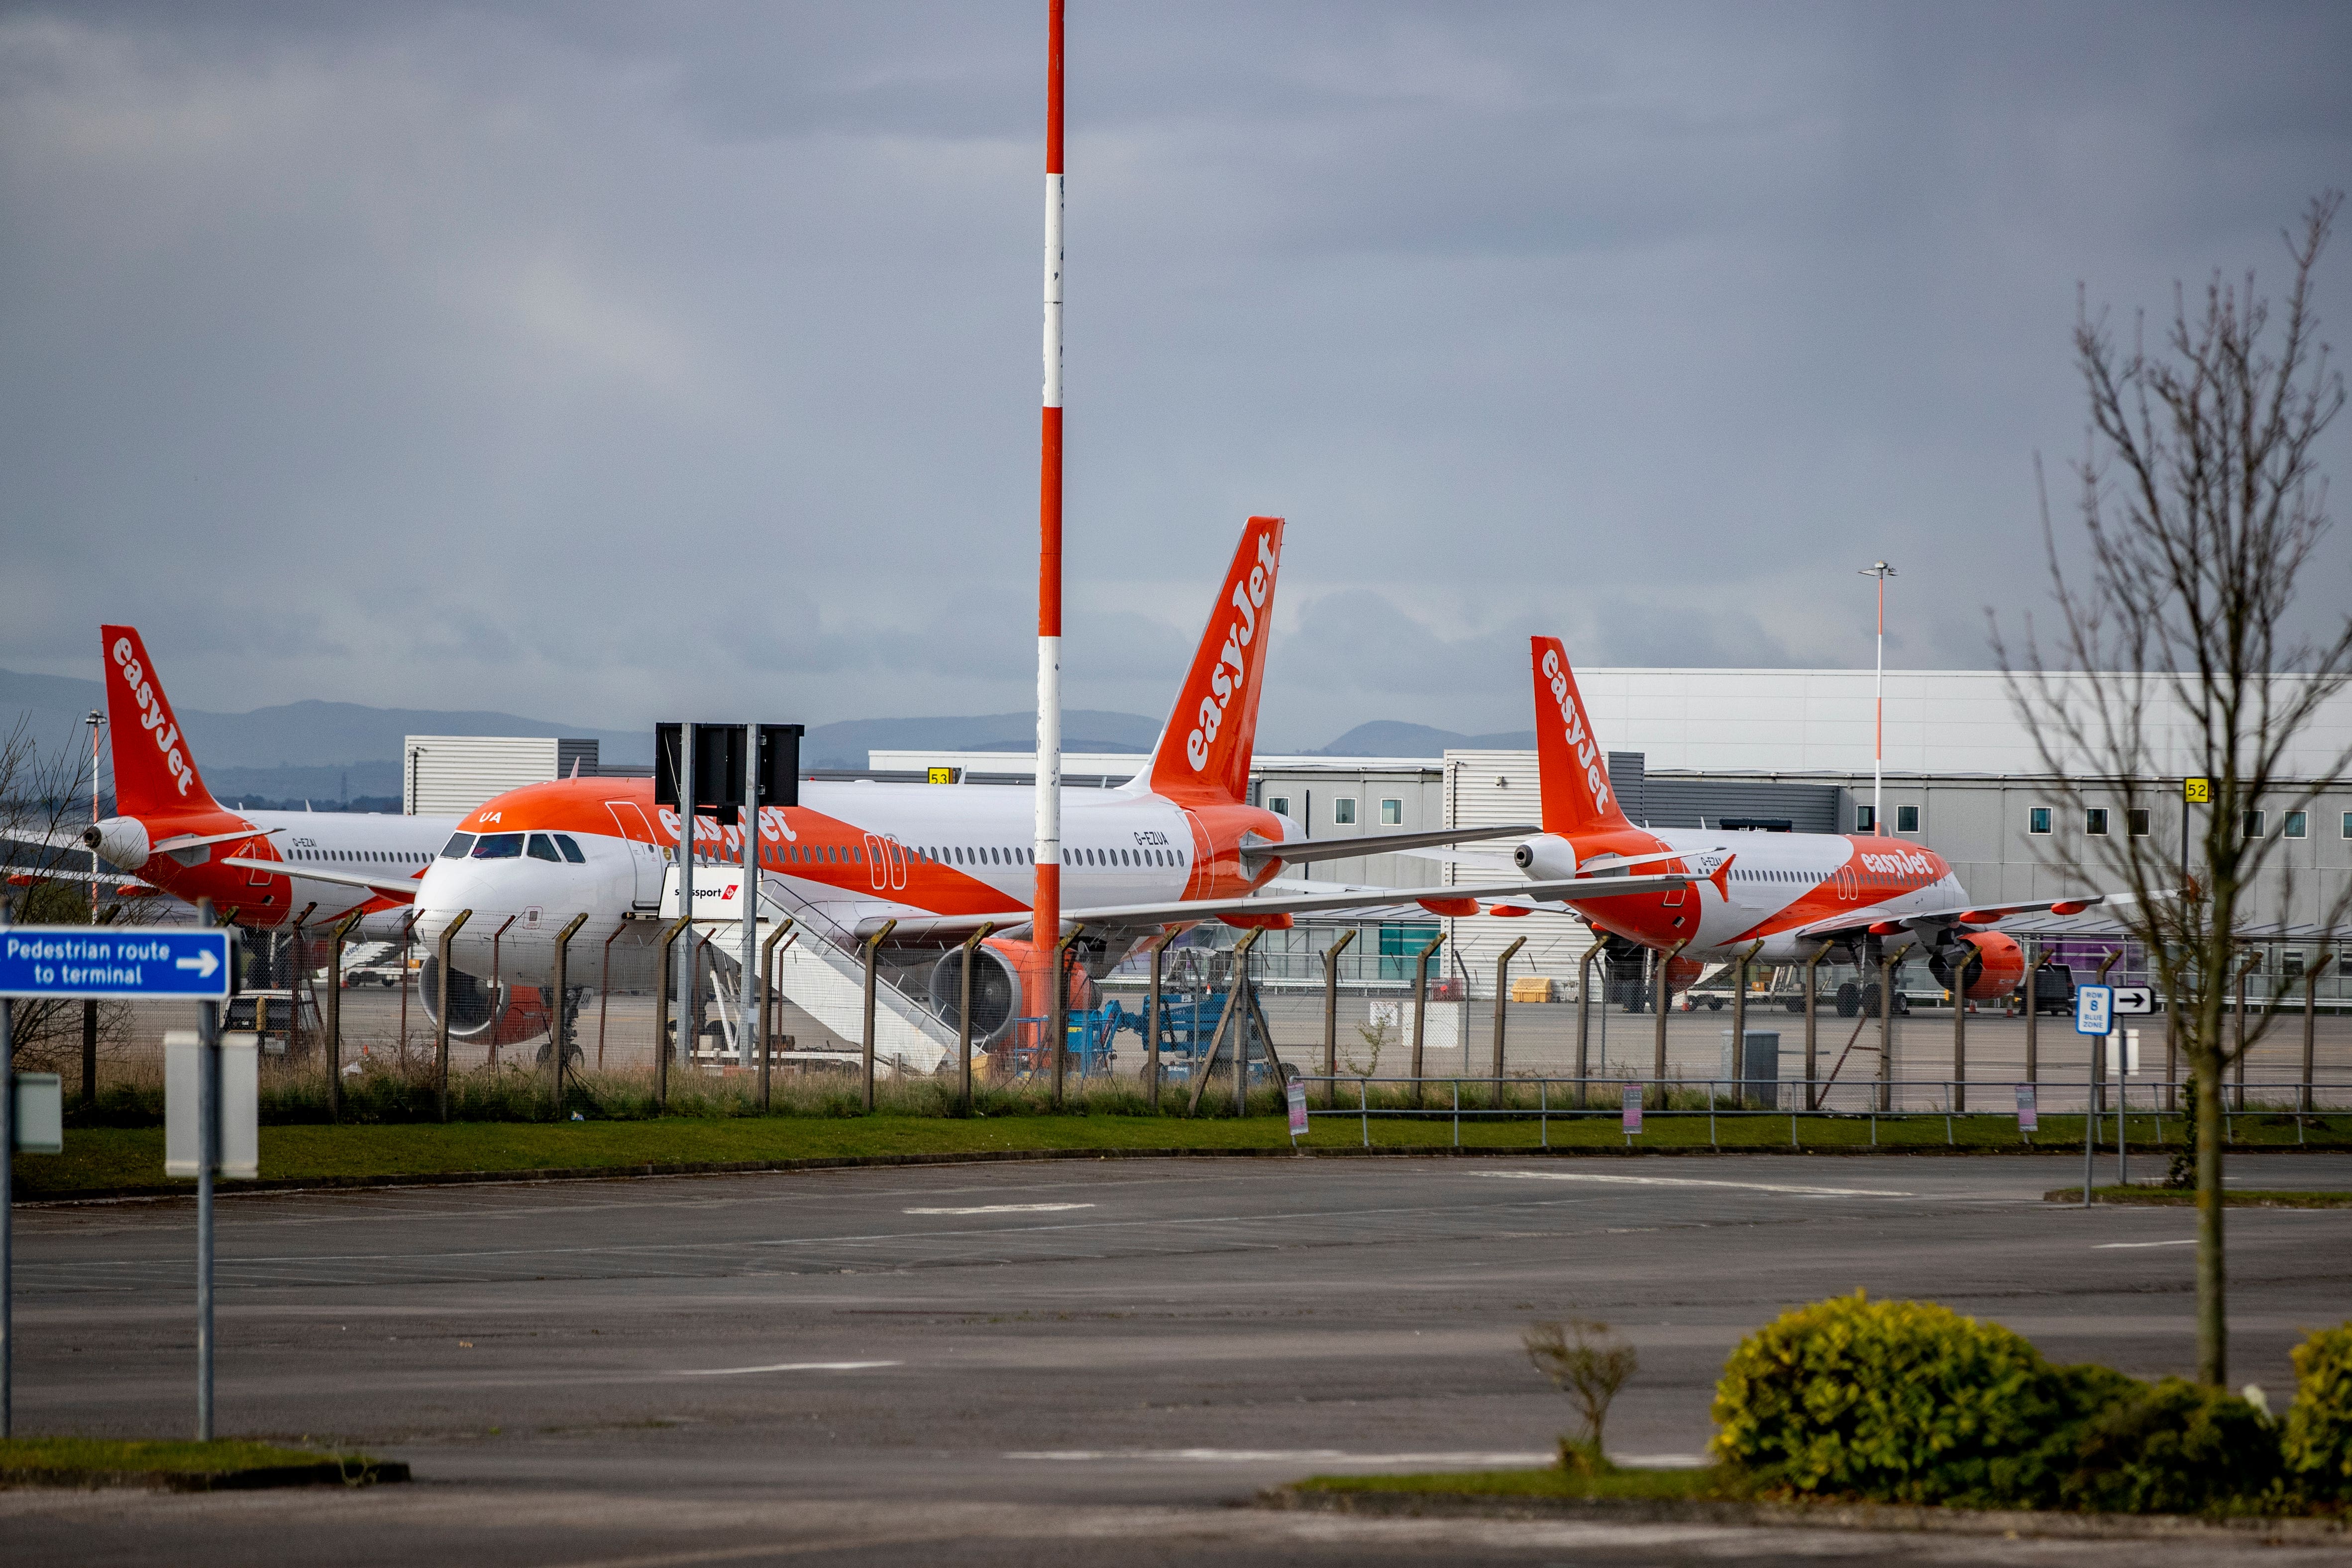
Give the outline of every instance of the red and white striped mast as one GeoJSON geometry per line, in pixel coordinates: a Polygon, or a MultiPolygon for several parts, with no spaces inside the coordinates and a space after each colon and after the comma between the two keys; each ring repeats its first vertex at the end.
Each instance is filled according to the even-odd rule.
{"type": "Polygon", "coordinates": [[[1052,947],[1060,939],[1060,646],[1062,632],[1064,140],[1064,0],[1050,0],[1044,267],[1036,762],[1033,938],[1050,967],[1052,947]]]}

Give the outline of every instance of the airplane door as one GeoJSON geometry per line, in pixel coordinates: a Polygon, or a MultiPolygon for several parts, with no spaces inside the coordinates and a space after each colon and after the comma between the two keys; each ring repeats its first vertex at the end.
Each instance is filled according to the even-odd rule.
{"type": "Polygon", "coordinates": [[[877,893],[905,890],[908,874],[903,846],[897,841],[868,832],[864,835],[865,856],[871,889],[877,893]]]}
{"type": "Polygon", "coordinates": [[[639,910],[657,907],[660,898],[664,869],[658,851],[655,848],[653,831],[641,808],[632,801],[606,801],[608,812],[613,816],[627,853],[633,878],[632,905],[639,910]]]}

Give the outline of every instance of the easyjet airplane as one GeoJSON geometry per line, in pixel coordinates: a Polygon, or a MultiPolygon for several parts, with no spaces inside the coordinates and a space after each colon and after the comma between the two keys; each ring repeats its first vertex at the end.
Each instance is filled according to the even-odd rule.
{"type": "MultiPolygon", "coordinates": [[[[1063,803],[1063,936],[1078,933],[1073,987],[1083,1003],[1088,981],[1171,925],[1213,918],[1236,925],[1287,926],[1297,915],[1416,904],[1444,915],[1475,914],[1487,898],[1526,904],[1593,886],[1575,873],[1486,886],[1298,893],[1265,891],[1281,866],[1369,853],[1364,839],[1307,841],[1297,822],[1248,803],[1249,768],[1284,530],[1281,518],[1249,519],[1160,743],[1133,781],[1118,789],[1074,791],[1063,803]]],[[[850,946],[892,922],[881,962],[913,990],[956,996],[954,947],[984,922],[993,926],[974,975],[974,1037],[984,1041],[1045,1009],[1051,969],[1028,923],[1034,793],[1029,788],[808,782],[797,805],[758,812],[760,896],[812,934],[850,946]]],[[[452,1026],[486,1024],[498,1004],[461,976],[543,986],[551,956],[544,934],[583,912],[589,918],[573,938],[573,974],[609,972],[612,985],[647,984],[666,871],[679,823],[652,800],[652,781],[599,779],[531,785],[495,799],[465,819],[425,877],[416,899],[418,939],[433,943],[462,909],[473,912],[452,943],[452,1026]]],[[[740,835],[704,816],[695,834],[714,871],[696,877],[696,917],[740,920],[740,835]]],[[[1383,836],[1381,850],[1512,836],[1528,828],[1494,827],[1383,836]]],[[[1678,870],[1613,881],[1599,900],[1684,890],[1695,876],[1678,870]]]]}
{"type": "Polygon", "coordinates": [[[448,816],[230,810],[209,795],[138,632],[129,625],[101,627],[116,813],[79,833],[77,840],[110,862],[187,902],[209,896],[224,918],[252,927],[326,924],[350,914],[402,915],[424,871],[457,821],[448,816]]]}
{"type": "Polygon", "coordinates": [[[1676,866],[1693,873],[1689,884],[1652,894],[1595,901],[1571,894],[1565,900],[1601,931],[1676,956],[1668,982],[1697,974],[1697,960],[1730,959],[1750,951],[1762,963],[1806,963],[1826,946],[1836,961],[1876,966],[1885,956],[1926,956],[1937,984],[1948,987],[1972,949],[1979,962],[1966,993],[1979,1000],[2014,991],[2023,977],[2023,955],[2014,937],[1979,927],[2030,912],[2070,915],[2120,899],[2101,894],[1986,905],[1970,901],[1948,862],[1932,850],[1885,836],[1647,829],[1630,822],[1613,798],[1605,762],[1559,639],[1531,638],[1542,831],[1513,852],[1514,863],[1537,881],[1617,875],[1634,866],[1676,866]]]}

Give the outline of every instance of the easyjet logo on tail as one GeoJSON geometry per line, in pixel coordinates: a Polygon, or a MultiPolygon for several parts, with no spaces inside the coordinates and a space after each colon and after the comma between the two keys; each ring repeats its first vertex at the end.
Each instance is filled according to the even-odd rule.
{"type": "Polygon", "coordinates": [[[1208,767],[1211,747],[1224,722],[1228,706],[1246,683],[1248,657],[1271,587],[1278,559],[1274,548],[1274,530],[1261,531],[1256,541],[1256,559],[1244,580],[1234,582],[1230,602],[1234,612],[1211,677],[1210,690],[1200,701],[1196,722],[1186,740],[1186,758],[1196,774],[1208,767]]]}
{"type": "Polygon", "coordinates": [[[128,637],[118,637],[111,647],[112,663],[126,688],[127,697],[138,711],[142,728],[151,737],[182,797],[187,795],[195,776],[179,747],[179,731],[164,703],[156,693],[128,637]]]}
{"type": "Polygon", "coordinates": [[[1557,647],[1545,651],[1540,668],[1559,706],[1566,741],[1578,765],[1584,768],[1584,782],[1597,813],[1606,811],[1612,795],[1607,774],[1557,647]]]}

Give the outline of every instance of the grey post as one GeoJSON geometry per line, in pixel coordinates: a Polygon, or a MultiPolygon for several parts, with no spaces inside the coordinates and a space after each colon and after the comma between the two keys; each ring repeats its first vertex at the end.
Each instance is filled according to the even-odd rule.
{"type": "Polygon", "coordinates": [[[2245,1107],[2245,1084],[2248,1041],[2247,1014],[2249,991],[2248,977],[2262,956],[2258,948],[2250,955],[2238,972],[2235,988],[2236,1000],[2234,1071],[2234,1103],[2231,1106],[2233,1111],[2242,1112],[2245,1107]]]}
{"type": "MultiPolygon", "coordinates": [[[[1251,932],[1248,939],[1235,946],[1234,980],[1227,1008],[1237,1012],[1232,1035],[1234,1072],[1234,1112],[1237,1117],[1247,1114],[1246,1091],[1250,1033],[1255,1014],[1248,966],[1251,951],[1264,928],[1251,932]]],[[[1271,1040],[1265,1043],[1271,1060],[1271,1040]]]]}
{"type": "MultiPolygon", "coordinates": [[[[93,998],[84,1000],[82,1013],[82,1065],[80,1100],[84,1108],[94,1108],[96,1103],[98,1070],[97,1040],[98,1002],[93,998]]],[[[121,913],[122,905],[119,903],[109,905],[102,915],[98,915],[95,907],[96,883],[92,883],[93,917],[98,925],[108,925],[121,913]]]]}
{"type": "MultiPolygon", "coordinates": [[[[690,917],[682,915],[667,927],[658,943],[658,959],[655,967],[656,982],[655,1095],[655,1107],[657,1114],[666,1111],[670,1052],[668,1037],[671,1010],[670,978],[673,974],[669,960],[677,937],[689,926],[690,917]]],[[[691,994],[689,989],[681,1016],[680,1032],[690,1027],[691,994]]],[[[694,945],[688,943],[689,957],[694,945]]]]}
{"type": "MultiPolygon", "coordinates": [[[[961,946],[961,990],[959,1011],[959,1109],[961,1115],[969,1116],[972,1111],[971,1013],[971,972],[975,949],[994,928],[993,923],[984,921],[961,946]]],[[[1156,946],[1153,952],[1153,975],[1157,975],[1159,955],[1156,946]]],[[[1155,1106],[1157,1083],[1155,1074],[1153,1087],[1155,1106]]]]}
{"type": "Polygon", "coordinates": [[[1580,960],[1578,1006],[1575,1069],[1577,1082],[1576,1104],[1582,1109],[1587,1102],[1587,1079],[1590,1072],[1590,1009],[1591,998],[1591,972],[1594,960],[1601,950],[1597,937],[1587,948],[1580,960]]]}
{"type": "Polygon", "coordinates": [[[755,1014],[765,1016],[755,960],[761,876],[758,851],[760,830],[757,782],[758,726],[744,726],[744,802],[739,813],[739,828],[742,836],[741,870],[744,904],[742,919],[738,1027],[739,1067],[750,1067],[753,1039],[762,1033],[755,1025],[755,1014]]]}
{"type": "Polygon", "coordinates": [[[895,927],[897,920],[889,919],[866,941],[864,956],[863,1025],[863,1108],[869,1114],[876,1110],[876,1007],[877,965],[879,946],[895,927]]]}
{"type": "Polygon", "coordinates": [[[759,1050],[759,1096],[761,1112],[766,1113],[772,1108],[772,1072],[771,1051],[774,955],[778,944],[793,927],[794,920],[788,917],[780,922],[761,946],[758,980],[757,1011],[754,1035],[759,1050]]]}
{"type": "Polygon", "coordinates": [[[1081,925],[1073,927],[1069,934],[1043,949],[1050,957],[1049,977],[1050,998],[1047,1018],[1048,1040],[1045,1042],[1049,1051],[1052,1104],[1058,1112],[1064,1102],[1067,1038],[1068,954],[1084,929],[1081,925]]]}
{"type": "Polygon", "coordinates": [[[1831,950],[1831,945],[1824,940],[1804,966],[1805,1070],[1805,1106],[1808,1111],[1820,1110],[1817,1052],[1818,997],[1816,991],[1817,967],[1831,950]]]}
{"type": "MultiPolygon", "coordinates": [[[[680,917],[691,922],[693,907],[698,783],[695,774],[696,725],[682,721],[679,730],[679,754],[676,769],[679,793],[678,882],[680,917]]],[[[690,1061],[690,1034],[698,979],[698,956],[697,945],[689,940],[679,952],[677,990],[679,1010],[674,1051],[681,1067],[690,1061]]],[[[657,1103],[666,1096],[666,1072],[657,1070],[657,1103]]],[[[674,1050],[666,1038],[659,1043],[666,1055],[674,1050]]]]}
{"type": "MultiPolygon", "coordinates": [[[[13,1173],[14,1134],[13,1004],[7,997],[0,997],[0,1104],[5,1104],[9,1113],[0,1116],[0,1440],[13,1436],[13,1173]]],[[[8,894],[0,890],[0,928],[9,925],[12,913],[8,894]]]]}
{"type": "Polygon", "coordinates": [[[1507,1001],[1507,967],[1510,959],[1525,944],[1526,938],[1522,936],[1514,939],[1497,956],[1496,988],[1494,1002],[1492,1052],[1493,1105],[1497,1111],[1502,1107],[1505,1070],[1506,1005],[1507,1001]]]}
{"type": "Polygon", "coordinates": [[[461,910],[440,935],[436,944],[436,1120],[445,1123],[448,1120],[449,1036],[449,969],[452,940],[470,917],[471,909],[461,910]]]}
{"type": "Polygon", "coordinates": [[[1338,966],[1340,956],[1360,934],[1360,927],[1349,926],[1323,956],[1326,970],[1324,1020],[1324,1102],[1327,1107],[1336,1105],[1338,966]]]}
{"type": "Polygon", "coordinates": [[[589,916],[585,911],[576,915],[555,936],[552,965],[553,1016],[551,1025],[551,1120],[562,1120],[563,1089],[571,1019],[568,993],[568,944],[589,916]]]}
{"type": "Polygon", "coordinates": [[[1427,963],[1444,939],[1443,931],[1421,949],[1415,957],[1414,978],[1414,1012],[1411,1055],[1411,1071],[1413,1102],[1417,1105],[1421,1103],[1423,1087],[1421,1081],[1424,1075],[1424,1049],[1427,981],[1427,963]]]}
{"type": "Polygon", "coordinates": [[[2026,1013],[2025,1021],[2024,1069],[2026,1081],[2030,1085],[2038,1084],[2038,973],[2047,959],[2032,938],[2027,938],[2027,958],[2023,991],[2026,1013]]]}
{"type": "Polygon", "coordinates": [[[1878,1108],[1883,1113],[1893,1111],[1895,1063],[1894,987],[1893,982],[1895,962],[1892,953],[1882,950],[1880,965],[1881,1061],[1879,1076],[1878,1108]]]}
{"type": "Polygon", "coordinates": [[[1149,944],[1149,971],[1146,1012],[1146,1060],[1145,1073],[1148,1105],[1155,1112],[1159,1109],[1161,1086],[1160,1040],[1163,1024],[1161,996],[1164,948],[1181,934],[1181,929],[1169,931],[1149,944]]]}
{"type": "Polygon", "coordinates": [[[1954,1113],[1965,1113],[1967,1109],[1966,1092],[1967,1065],[1966,1013],[1970,973],[1980,961],[1980,955],[1973,945],[1969,945],[1953,974],[1953,1052],[1951,1105],[1954,1113]]]}
{"type": "Polygon", "coordinates": [[[361,920],[361,914],[356,908],[332,927],[329,940],[329,980],[325,1023],[328,1096],[331,1122],[340,1122],[342,1102],[341,1084],[341,1050],[340,999],[342,985],[341,977],[343,949],[350,930],[361,920]]]}
{"type": "Polygon", "coordinates": [[[1666,1108],[1665,1084],[1667,1070],[1667,1029],[1671,1000],[1670,970],[1672,961],[1686,944],[1686,938],[1663,953],[1652,953],[1655,967],[1654,1002],[1655,1008],[1653,1077],[1654,1103],[1651,1108],[1662,1111],[1666,1108]]]}
{"type": "Polygon", "coordinates": [[[2305,1114],[2311,1113],[2315,1107],[2314,1087],[2315,1031],[2315,982],[2333,955],[2315,955],[2315,963],[2305,972],[2305,996],[2304,1010],[2303,1051],[2299,1110],[2305,1114]]]}
{"type": "MultiPolygon", "coordinates": [[[[220,1105],[221,1087],[218,1003],[208,999],[198,1003],[198,1051],[197,1326],[197,1441],[210,1442],[215,1437],[214,1381],[214,1316],[215,1256],[214,1176],[220,1155],[220,1105]]],[[[200,928],[213,925],[210,900],[199,900],[196,923],[200,928]]],[[[445,1042],[446,1019],[445,981],[443,1019],[445,1042]]]]}

